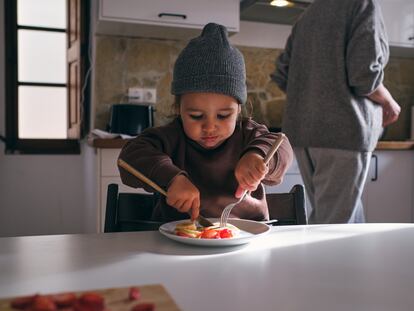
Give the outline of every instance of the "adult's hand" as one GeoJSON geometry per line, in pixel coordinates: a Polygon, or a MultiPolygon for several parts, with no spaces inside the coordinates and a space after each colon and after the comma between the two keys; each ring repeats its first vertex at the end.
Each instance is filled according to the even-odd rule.
{"type": "Polygon", "coordinates": [[[401,108],[398,103],[394,100],[382,104],[383,114],[383,125],[384,127],[397,121],[400,113],[401,112],[401,108]]]}
{"type": "Polygon", "coordinates": [[[374,92],[367,96],[369,98],[373,101],[382,106],[383,112],[383,125],[384,127],[394,122],[398,119],[401,109],[401,108],[398,104],[394,99],[386,87],[382,83],[374,92]]]}

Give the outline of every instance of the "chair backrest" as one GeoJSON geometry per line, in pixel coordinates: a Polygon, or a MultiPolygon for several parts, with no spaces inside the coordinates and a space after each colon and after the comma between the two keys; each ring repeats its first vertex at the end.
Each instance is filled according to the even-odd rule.
{"type": "Polygon", "coordinates": [[[142,231],[157,230],[162,223],[160,222],[150,221],[153,209],[157,201],[157,194],[133,193],[118,193],[118,184],[110,184],[108,187],[104,232],[115,232],[138,231],[142,231]]]}
{"type": "MultiPolygon", "coordinates": [[[[158,194],[130,193],[118,193],[118,184],[110,184],[108,186],[104,233],[105,232],[148,231],[153,230],[157,230],[162,223],[150,220],[153,209],[158,199],[158,194]]],[[[276,193],[266,194],[268,205],[270,219],[275,219],[279,220],[273,225],[298,225],[307,224],[305,205],[304,189],[302,185],[294,185],[289,193],[276,193]]]]}
{"type": "Polygon", "coordinates": [[[304,189],[302,185],[296,184],[298,185],[294,185],[289,193],[276,193],[266,194],[267,201],[269,210],[270,219],[275,219],[279,220],[273,225],[302,225],[307,224],[304,189]]]}

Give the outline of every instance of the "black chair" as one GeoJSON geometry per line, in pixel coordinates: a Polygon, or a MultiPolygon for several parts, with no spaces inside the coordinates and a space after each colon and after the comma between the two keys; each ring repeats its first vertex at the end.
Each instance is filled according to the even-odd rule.
{"type": "Polygon", "coordinates": [[[270,219],[274,219],[279,220],[272,224],[277,226],[282,225],[303,225],[307,224],[306,212],[305,207],[305,202],[304,187],[298,184],[294,185],[289,193],[276,193],[266,194],[268,204],[269,212],[270,219]]]}
{"type": "Polygon", "coordinates": [[[105,223],[104,232],[116,232],[139,231],[146,231],[157,230],[162,223],[150,220],[151,218],[152,212],[158,198],[158,194],[132,193],[118,193],[118,184],[108,184],[107,200],[105,218],[105,223]]]}
{"type": "MultiPolygon", "coordinates": [[[[153,209],[158,199],[159,194],[131,193],[118,193],[118,184],[110,184],[108,187],[104,233],[105,232],[148,231],[157,230],[162,223],[150,220],[153,209]]],[[[289,193],[278,193],[266,194],[268,204],[270,219],[277,219],[278,221],[272,225],[296,225],[307,224],[305,208],[304,189],[302,185],[294,185],[289,193]]]]}

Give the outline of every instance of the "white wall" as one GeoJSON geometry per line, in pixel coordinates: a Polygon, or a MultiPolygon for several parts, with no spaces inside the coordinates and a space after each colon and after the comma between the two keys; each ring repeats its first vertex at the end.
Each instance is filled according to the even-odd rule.
{"type": "MultiPolygon", "coordinates": [[[[0,236],[10,236],[91,232],[96,229],[96,188],[94,156],[93,150],[83,144],[81,155],[4,155],[4,145],[0,142],[0,236]]],[[[4,48],[0,48],[0,133],[5,135],[4,52],[4,48]]],[[[4,47],[7,41],[4,45],[4,0],[0,0],[0,47],[4,47]]]]}

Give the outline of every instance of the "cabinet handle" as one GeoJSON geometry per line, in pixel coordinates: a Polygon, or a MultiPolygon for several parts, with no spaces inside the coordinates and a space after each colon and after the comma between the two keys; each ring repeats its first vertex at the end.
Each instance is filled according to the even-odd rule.
{"type": "Polygon", "coordinates": [[[374,168],[374,175],[371,179],[371,181],[377,181],[378,177],[378,159],[377,155],[373,154],[372,155],[372,159],[376,160],[375,161],[374,168]]]}
{"type": "Polygon", "coordinates": [[[179,17],[183,19],[186,19],[187,17],[187,15],[183,14],[167,13],[159,13],[158,16],[159,18],[166,17],[179,17]]]}
{"type": "Polygon", "coordinates": [[[408,38],[409,41],[413,41],[414,40],[414,36],[412,36],[408,38]]]}

